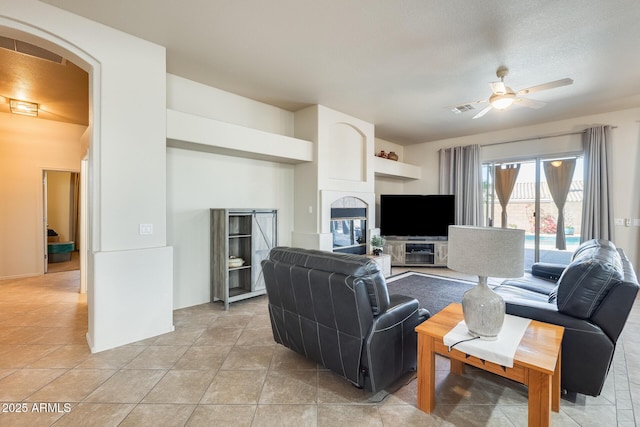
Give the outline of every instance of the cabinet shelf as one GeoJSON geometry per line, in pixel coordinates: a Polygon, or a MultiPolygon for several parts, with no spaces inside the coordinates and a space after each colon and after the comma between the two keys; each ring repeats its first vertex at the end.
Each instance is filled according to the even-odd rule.
{"type": "Polygon", "coordinates": [[[242,289],[238,288],[230,289],[229,298],[229,302],[235,302],[250,298],[258,296],[266,294],[264,291],[249,291],[242,289]]]}

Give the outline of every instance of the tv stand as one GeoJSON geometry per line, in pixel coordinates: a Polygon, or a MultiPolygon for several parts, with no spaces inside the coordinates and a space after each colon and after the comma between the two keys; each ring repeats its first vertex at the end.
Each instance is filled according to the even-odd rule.
{"type": "Polygon", "coordinates": [[[402,237],[385,237],[384,253],[391,255],[391,266],[447,267],[448,241],[436,237],[432,238],[402,237]]]}

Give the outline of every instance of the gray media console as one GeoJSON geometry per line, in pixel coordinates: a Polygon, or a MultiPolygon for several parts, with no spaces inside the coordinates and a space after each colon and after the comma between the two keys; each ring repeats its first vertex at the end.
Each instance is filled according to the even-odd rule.
{"type": "Polygon", "coordinates": [[[391,262],[392,266],[411,266],[434,267],[447,267],[448,242],[445,240],[411,239],[395,238],[386,238],[386,240],[383,252],[387,254],[391,255],[391,262]]]}

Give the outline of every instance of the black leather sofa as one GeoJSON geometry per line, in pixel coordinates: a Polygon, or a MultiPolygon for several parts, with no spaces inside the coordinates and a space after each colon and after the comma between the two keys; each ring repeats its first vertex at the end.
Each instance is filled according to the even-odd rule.
{"type": "Polygon", "coordinates": [[[601,392],[611,364],[616,344],[628,317],[638,291],[638,282],[632,266],[622,249],[617,249],[612,242],[604,240],[591,240],[581,244],[572,256],[571,262],[568,266],[553,264],[534,264],[531,274],[520,279],[506,280],[494,290],[506,300],[506,313],[563,326],[565,330],[562,346],[561,384],[564,390],[598,397],[601,392]]]}
{"type": "Polygon", "coordinates": [[[389,295],[385,280],[376,262],[364,256],[343,254],[295,248],[278,247],[271,250],[267,259],[262,262],[272,329],[275,341],[341,375],[358,387],[375,392],[383,389],[411,370],[416,370],[417,338],[414,328],[429,317],[429,312],[420,308],[417,299],[399,295],[389,295]]]}

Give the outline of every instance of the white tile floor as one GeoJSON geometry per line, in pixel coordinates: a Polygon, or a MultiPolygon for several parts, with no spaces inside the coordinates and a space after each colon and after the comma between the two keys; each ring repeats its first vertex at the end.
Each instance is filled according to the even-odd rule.
{"type": "MultiPolygon", "coordinates": [[[[243,426],[407,426],[444,425],[477,426],[525,426],[527,417],[527,388],[490,374],[470,369],[463,376],[449,375],[447,359],[438,358],[436,412],[429,415],[416,409],[416,380],[412,380],[378,403],[374,401],[377,397],[355,388],[338,377],[272,341],[265,296],[233,304],[227,313],[220,304],[207,304],[174,311],[175,332],[96,354],[90,354],[85,341],[87,318],[86,297],[77,293],[79,285],[78,271],[0,282],[0,426],[76,426],[80,425],[169,426],[243,426]]],[[[574,402],[562,399],[561,412],[552,414],[552,426],[636,426],[634,415],[640,408],[640,341],[640,305],[636,304],[620,342],[604,392],[599,398],[580,396],[574,402]]]]}

